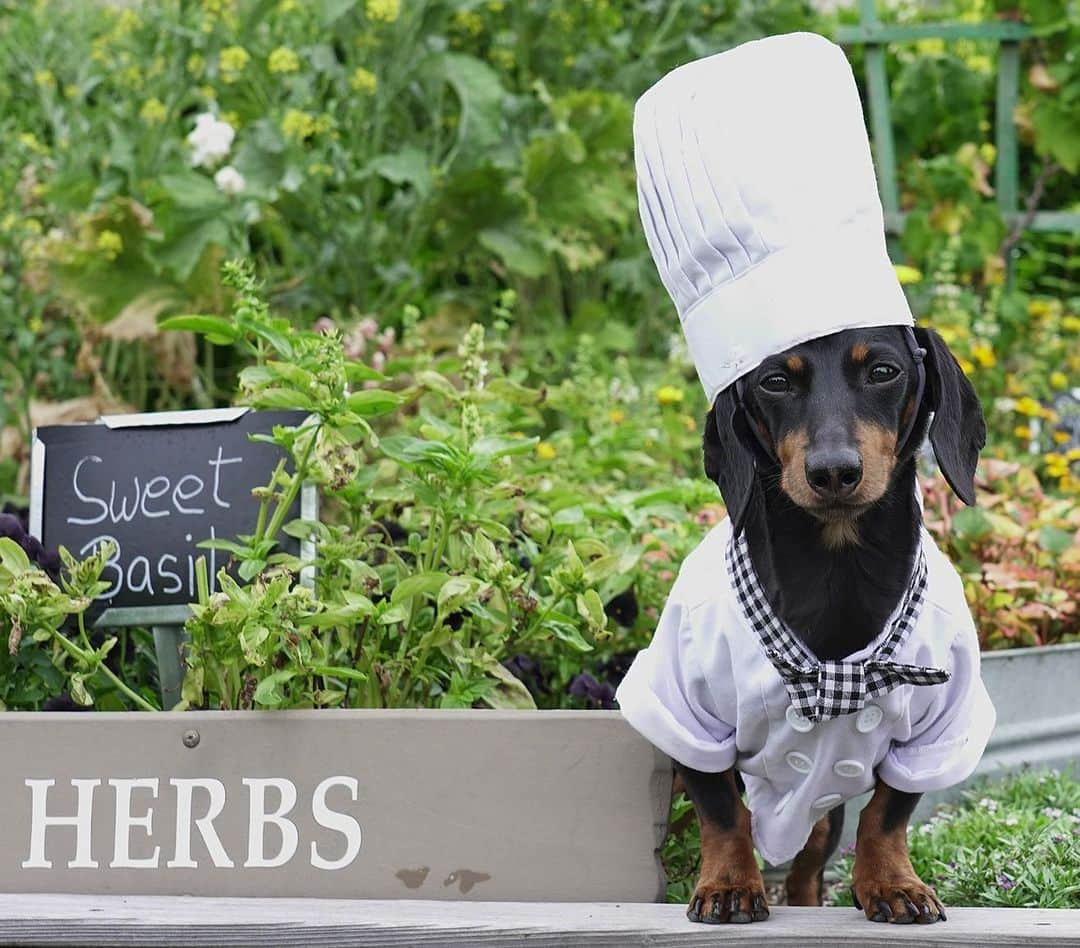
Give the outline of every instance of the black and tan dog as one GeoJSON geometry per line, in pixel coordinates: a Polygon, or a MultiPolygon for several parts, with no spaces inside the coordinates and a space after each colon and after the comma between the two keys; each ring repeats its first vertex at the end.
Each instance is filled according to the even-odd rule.
{"type": "MultiPolygon", "coordinates": [[[[916,454],[927,433],[944,476],[964,502],[974,503],[974,473],[986,430],[977,396],[942,339],[932,330],[887,328],[847,330],[799,345],[767,359],[736,386],[721,391],[707,417],[704,449],[706,473],[719,485],[734,526],[744,529],[758,577],[773,609],[821,660],[838,660],[866,646],[878,635],[905,590],[917,548],[922,512],[916,497],[916,454]],[[922,383],[919,360],[925,364],[925,392],[922,383]]],[[[749,813],[740,796],[741,781],[734,769],[714,775],[675,765],[701,823],[702,865],[687,917],[702,922],[751,922],[769,917],[765,889],[754,856],[749,813]]],[[[853,897],[871,921],[928,922],[946,919],[941,901],[914,873],[907,850],[906,827],[919,795],[893,790],[879,778],[871,800],[859,818],[854,869],[853,897]]],[[[824,865],[837,845],[843,820],[842,805],[819,820],[785,881],[789,905],[820,905],[824,865]]]]}

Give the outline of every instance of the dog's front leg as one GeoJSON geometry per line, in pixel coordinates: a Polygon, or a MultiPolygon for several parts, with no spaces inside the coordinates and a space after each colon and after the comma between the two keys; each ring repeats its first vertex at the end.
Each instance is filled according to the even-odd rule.
{"type": "Polygon", "coordinates": [[[682,777],[684,788],[695,807],[701,830],[701,868],[696,888],[688,906],[687,917],[694,922],[717,923],[744,923],[767,920],[769,911],[762,877],[755,860],[750,831],[750,813],[743,802],[736,785],[734,769],[719,773],[704,773],[676,764],[677,773],[682,777]]]}
{"type": "Polygon", "coordinates": [[[915,873],[910,860],[907,843],[907,823],[921,795],[899,791],[890,787],[879,778],[873,796],[861,813],[857,834],[852,893],[857,907],[863,910],[870,921],[902,923],[929,923],[946,920],[945,910],[933,889],[923,883],[915,873]]]}

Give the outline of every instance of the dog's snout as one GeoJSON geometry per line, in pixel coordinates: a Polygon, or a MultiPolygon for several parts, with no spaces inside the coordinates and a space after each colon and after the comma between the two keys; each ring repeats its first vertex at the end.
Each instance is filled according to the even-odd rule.
{"type": "Polygon", "coordinates": [[[806,480],[815,493],[828,500],[836,500],[845,498],[852,494],[861,481],[863,472],[862,460],[858,452],[852,448],[839,448],[809,453],[806,458],[805,467],[806,480]]]}

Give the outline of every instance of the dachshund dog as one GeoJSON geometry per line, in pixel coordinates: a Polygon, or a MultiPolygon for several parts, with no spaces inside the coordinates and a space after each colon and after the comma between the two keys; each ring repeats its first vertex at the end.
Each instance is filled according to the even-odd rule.
{"type": "MultiPolygon", "coordinates": [[[[921,508],[916,495],[916,455],[928,432],[941,471],[955,493],[967,504],[975,503],[974,474],[986,432],[978,397],[941,337],[933,330],[886,327],[846,330],[796,346],[774,356],[718,395],[706,418],[704,457],[706,474],[719,485],[735,530],[743,529],[761,587],[774,611],[821,661],[837,661],[871,644],[899,603],[911,575],[921,528],[921,508]]],[[[750,814],[740,795],[742,781],[735,769],[707,774],[676,763],[677,772],[700,820],[702,847],[701,872],[687,912],[692,921],[745,923],[768,918],[767,901],[750,834],[750,814]]],[[[871,921],[934,923],[947,917],[935,893],[916,876],[907,853],[906,825],[920,795],[897,791],[877,777],[872,798],[859,817],[852,896],[871,921]]],[[[824,866],[838,843],[843,820],[842,804],[821,817],[785,879],[789,905],[821,905],[824,866]]]]}

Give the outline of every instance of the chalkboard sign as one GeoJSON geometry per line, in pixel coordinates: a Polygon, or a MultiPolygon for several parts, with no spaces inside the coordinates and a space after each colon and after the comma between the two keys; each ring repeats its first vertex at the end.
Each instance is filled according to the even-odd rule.
{"type": "MultiPolygon", "coordinates": [[[[183,621],[187,604],[197,599],[195,561],[205,555],[212,583],[229,554],[197,547],[205,539],[230,539],[254,532],[260,502],[251,495],[252,488],[265,486],[284,453],[274,445],[248,440],[251,433],[270,433],[274,425],[298,426],[308,414],[302,411],[255,412],[243,407],[208,411],[172,412],[104,417],[96,424],[49,426],[36,429],[32,462],[31,530],[48,549],[64,546],[81,559],[107,539],[118,546],[102,577],[111,587],[99,598],[107,608],[97,625],[116,625],[183,621]]],[[[287,519],[303,516],[314,519],[314,488],[305,488],[287,519]]],[[[279,549],[299,553],[297,541],[282,534],[279,549]]]]}

